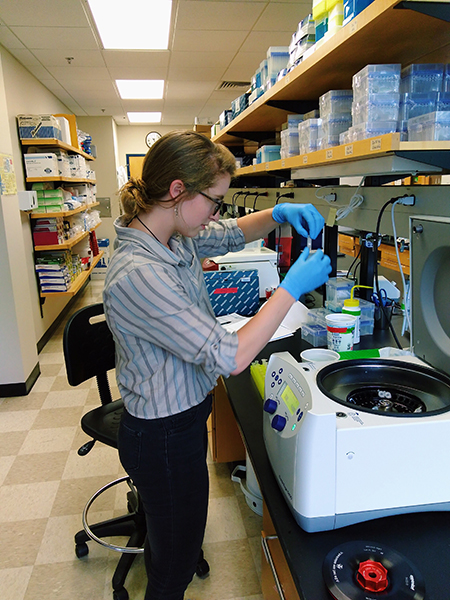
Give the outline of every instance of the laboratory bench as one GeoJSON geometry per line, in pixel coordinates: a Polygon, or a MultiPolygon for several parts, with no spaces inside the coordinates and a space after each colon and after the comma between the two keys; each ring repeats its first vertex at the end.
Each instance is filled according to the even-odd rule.
{"type": "MultiPolygon", "coordinates": [[[[439,512],[417,513],[381,518],[330,531],[311,533],[304,532],[296,522],[281,492],[270,465],[263,438],[263,402],[248,368],[240,374],[224,379],[227,394],[262,493],[264,504],[263,527],[271,530],[262,532],[279,545],[274,547],[273,565],[281,581],[281,594],[274,581],[268,584],[264,572],[268,567],[263,553],[262,589],[265,600],[284,598],[288,600],[330,600],[331,596],[325,584],[322,573],[323,562],[329,552],[347,542],[354,541],[374,542],[401,554],[413,564],[423,577],[426,588],[425,600],[448,600],[450,596],[450,512],[439,512]]],[[[288,351],[300,362],[300,351],[312,346],[301,339],[300,329],[293,336],[269,343],[257,358],[266,359],[276,352],[288,351]]],[[[383,485],[383,468],[389,469],[389,456],[384,456],[381,442],[378,456],[374,454],[373,465],[368,465],[366,473],[361,473],[361,485],[366,486],[369,494],[371,486],[383,485]]],[[[363,349],[396,345],[389,330],[375,330],[373,336],[364,336],[356,348],[363,349]]],[[[401,317],[394,317],[396,331],[401,325],[401,317]]],[[[385,594],[371,593],[367,597],[377,598],[385,594]]],[[[366,597],[361,588],[361,599],[366,597]]],[[[403,338],[406,346],[410,343],[403,338]]]]}

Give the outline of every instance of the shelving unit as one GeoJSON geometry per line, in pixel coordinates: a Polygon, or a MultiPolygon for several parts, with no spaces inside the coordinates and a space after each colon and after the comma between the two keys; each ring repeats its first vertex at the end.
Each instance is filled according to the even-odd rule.
{"type": "Polygon", "coordinates": [[[31,213],[30,216],[31,219],[36,219],[44,217],[68,217],[85,211],[93,208],[100,205],[99,201],[86,206],[82,206],[76,209],[68,211],[55,212],[49,213],[31,213]]]}
{"type": "MultiPolygon", "coordinates": [[[[64,150],[69,153],[79,155],[90,161],[96,160],[93,156],[74,146],[53,138],[42,138],[30,139],[19,139],[25,153],[27,147],[42,147],[50,150],[53,148],[64,150]]],[[[91,266],[76,277],[67,291],[61,292],[50,292],[46,293],[40,292],[40,297],[44,299],[48,297],[61,296],[73,296],[77,294],[89,277],[97,263],[101,260],[103,253],[102,251],[91,260],[91,266]]],[[[70,250],[83,240],[101,224],[99,223],[88,231],[85,231],[60,244],[42,245],[34,245],[34,252],[70,250]]],[[[101,203],[95,202],[88,205],[82,206],[74,210],[42,213],[31,213],[30,216],[31,221],[44,218],[68,218],[89,210],[101,203]]],[[[29,184],[41,182],[62,182],[74,184],[79,183],[96,184],[95,180],[87,178],[61,177],[26,177],[25,182],[29,184]]],[[[70,115],[64,115],[67,117],[73,117],[71,125],[71,134],[73,128],[76,135],[76,126],[75,117],[70,115]]]]}
{"type": "MultiPolygon", "coordinates": [[[[301,113],[311,110],[311,104],[318,106],[318,97],[332,89],[352,89],[352,76],[369,63],[401,63],[403,67],[415,62],[450,62],[450,22],[424,14],[410,8],[415,2],[402,3],[397,0],[376,0],[361,13],[335,34],[316,47],[315,51],[213,137],[213,141],[229,145],[238,138],[259,141],[273,135],[286,120],[286,115],[294,112],[301,113]],[[409,8],[402,8],[403,3],[409,8]]],[[[449,0],[425,2],[430,6],[434,5],[443,12],[450,7],[449,0]]]]}
{"type": "Polygon", "coordinates": [[[90,268],[88,270],[84,271],[73,281],[71,286],[68,291],[62,292],[40,293],[40,297],[43,298],[57,296],[75,296],[81,289],[91,274],[93,270],[104,254],[101,250],[98,255],[93,258],[90,268]]]}
{"type": "Polygon", "coordinates": [[[83,232],[71,238],[65,242],[60,244],[47,245],[33,246],[36,252],[42,251],[46,251],[65,250],[73,248],[77,244],[89,235],[91,231],[94,231],[101,223],[92,228],[91,230],[83,232]]]}
{"type": "Polygon", "coordinates": [[[23,146],[47,146],[61,149],[83,156],[87,160],[96,160],[93,156],[62,141],[54,138],[35,138],[31,139],[28,138],[19,140],[23,146]]]}

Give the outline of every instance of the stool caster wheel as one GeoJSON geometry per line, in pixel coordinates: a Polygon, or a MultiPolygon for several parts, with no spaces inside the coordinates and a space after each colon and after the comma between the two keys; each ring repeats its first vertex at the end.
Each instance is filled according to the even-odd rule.
{"type": "Polygon", "coordinates": [[[86,543],[82,543],[80,544],[76,544],[75,549],[76,556],[80,559],[88,555],[89,551],[89,549],[86,543]]]}
{"type": "Polygon", "coordinates": [[[210,569],[208,562],[204,559],[201,559],[197,564],[196,570],[196,574],[199,578],[203,579],[207,577],[209,575],[210,569]]]}
{"type": "Polygon", "coordinates": [[[129,595],[126,589],[125,588],[121,588],[121,589],[113,591],[113,600],[129,600],[129,595]]]}

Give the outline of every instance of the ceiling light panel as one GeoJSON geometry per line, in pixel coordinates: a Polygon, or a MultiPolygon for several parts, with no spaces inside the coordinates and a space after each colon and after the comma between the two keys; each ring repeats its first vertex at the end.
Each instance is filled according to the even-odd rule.
{"type": "Polygon", "coordinates": [[[168,50],[172,3],[172,0],[126,0],[88,0],[89,6],[102,42],[104,49],[155,50],[168,50]]]}
{"type": "Polygon", "coordinates": [[[127,112],[127,116],[130,123],[161,123],[161,112],[127,112]]]}
{"type": "Polygon", "coordinates": [[[116,80],[116,84],[120,95],[122,99],[162,99],[164,91],[164,80],[116,80]]]}

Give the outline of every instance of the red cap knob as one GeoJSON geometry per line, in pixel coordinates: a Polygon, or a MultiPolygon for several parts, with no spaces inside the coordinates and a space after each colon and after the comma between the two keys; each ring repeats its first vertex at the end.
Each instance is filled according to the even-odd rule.
{"type": "Polygon", "coordinates": [[[388,586],[387,569],[380,563],[372,560],[367,560],[360,563],[356,576],[358,582],[364,590],[377,592],[384,591],[388,586]]]}

